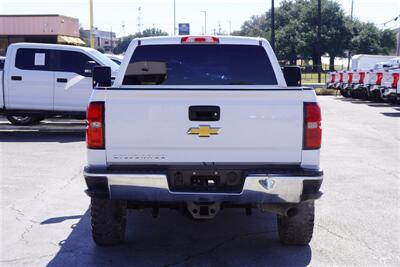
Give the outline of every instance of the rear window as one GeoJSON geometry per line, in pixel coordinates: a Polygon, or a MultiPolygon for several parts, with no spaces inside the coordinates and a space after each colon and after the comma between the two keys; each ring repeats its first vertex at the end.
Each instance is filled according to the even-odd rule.
{"type": "Polygon", "coordinates": [[[135,50],[133,54],[124,77],[123,85],[276,85],[277,81],[270,61],[266,52],[262,46],[244,45],[201,45],[197,44],[191,45],[150,45],[138,46],[135,50]]]}

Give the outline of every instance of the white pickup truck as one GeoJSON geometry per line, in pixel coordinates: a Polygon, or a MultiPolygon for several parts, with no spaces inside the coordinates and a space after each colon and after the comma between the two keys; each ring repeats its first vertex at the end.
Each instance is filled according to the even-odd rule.
{"type": "Polygon", "coordinates": [[[84,118],[88,101],[92,91],[92,70],[94,66],[109,66],[115,74],[119,66],[111,60],[96,50],[84,47],[53,44],[23,43],[15,43],[8,47],[3,71],[0,68],[0,111],[4,113],[10,122],[17,125],[28,125],[37,123],[46,117],[58,115],[80,117],[84,118]]]}
{"type": "Polygon", "coordinates": [[[135,39],[130,44],[112,87],[110,71],[106,66],[94,68],[93,82],[96,86],[88,106],[87,117],[87,166],[83,169],[87,188],[86,192],[91,198],[91,220],[93,240],[99,245],[110,245],[124,241],[127,208],[138,209],[151,208],[155,217],[158,213],[159,208],[174,208],[183,212],[195,219],[211,219],[224,208],[243,208],[248,215],[255,208],[276,213],[279,236],[281,243],[291,245],[306,245],[312,238],[314,219],[314,200],[321,196],[320,188],[323,178],[323,172],[320,167],[321,115],[315,92],[309,88],[301,87],[301,73],[298,67],[288,67],[281,70],[276,57],[267,40],[260,38],[199,36],[159,37],[135,39]]]}
{"type": "Polygon", "coordinates": [[[381,89],[383,97],[383,98],[388,100],[393,103],[398,103],[400,100],[400,81],[399,83],[400,77],[400,68],[395,68],[397,69],[388,70],[386,73],[385,71],[381,89]]]}

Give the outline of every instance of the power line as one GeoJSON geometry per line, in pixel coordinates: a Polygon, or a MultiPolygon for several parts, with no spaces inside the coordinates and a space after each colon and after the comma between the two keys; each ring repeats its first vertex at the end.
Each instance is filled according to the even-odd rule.
{"type": "Polygon", "coordinates": [[[380,24],[383,25],[385,28],[386,24],[387,24],[393,21],[398,21],[396,20],[400,19],[400,13],[399,15],[390,20],[386,22],[380,24]]]}

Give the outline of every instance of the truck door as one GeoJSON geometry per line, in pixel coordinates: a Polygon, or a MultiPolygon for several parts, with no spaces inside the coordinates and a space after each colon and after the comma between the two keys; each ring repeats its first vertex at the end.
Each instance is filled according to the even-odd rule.
{"type": "Polygon", "coordinates": [[[6,105],[8,109],[44,110],[49,111],[53,111],[53,91],[54,87],[53,78],[53,73],[50,69],[50,50],[46,49],[28,48],[17,48],[15,59],[15,64],[10,64],[10,69],[4,78],[6,79],[5,83],[6,105]]]}
{"type": "Polygon", "coordinates": [[[54,50],[56,62],[54,68],[55,70],[54,75],[54,109],[61,111],[70,111],[85,112],[86,110],[87,104],[92,91],[92,72],[87,70],[95,64],[96,64],[93,59],[81,52],[62,50],[54,50]]]}

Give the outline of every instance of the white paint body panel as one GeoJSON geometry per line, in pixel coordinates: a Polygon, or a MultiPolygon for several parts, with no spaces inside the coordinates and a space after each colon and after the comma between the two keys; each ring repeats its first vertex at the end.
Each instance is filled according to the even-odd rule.
{"type": "Polygon", "coordinates": [[[354,55],[351,60],[351,68],[352,70],[361,69],[368,69],[372,68],[375,64],[381,62],[385,62],[391,59],[395,58],[395,56],[374,55],[369,55],[362,54],[358,55],[354,55]]]}
{"type": "Polygon", "coordinates": [[[75,73],[69,72],[54,72],[55,77],[54,82],[54,110],[65,111],[79,111],[84,112],[86,109],[88,101],[92,92],[92,77],[85,77],[75,73]],[[58,83],[56,78],[64,78],[69,81],[66,83],[58,83]]]}
{"type": "Polygon", "coordinates": [[[106,96],[106,140],[107,160],[110,164],[117,163],[182,162],[242,162],[301,163],[303,120],[303,110],[302,91],[199,91],[155,91],[109,90],[106,96]],[[217,106],[221,107],[221,119],[216,122],[208,122],[190,121],[188,114],[189,107],[194,105],[217,106]],[[187,134],[188,128],[201,126],[206,125],[221,128],[221,134],[206,138],[187,134]]]}
{"type": "Polygon", "coordinates": [[[106,155],[105,150],[91,149],[87,149],[87,161],[89,166],[105,166],[106,162],[106,155]]]}
{"type": "Polygon", "coordinates": [[[390,88],[392,87],[393,77],[393,73],[400,73],[400,69],[395,69],[391,70],[388,70],[383,72],[382,87],[390,88]]]}
{"type": "MultiPolygon", "coordinates": [[[[101,65],[106,65],[107,62],[93,50],[89,48],[73,46],[52,44],[20,43],[9,45],[4,68],[4,88],[0,91],[4,96],[5,101],[4,105],[8,109],[45,110],[46,111],[74,111],[85,112],[89,98],[92,92],[92,77],[85,77],[75,73],[69,72],[43,71],[33,70],[23,70],[15,67],[15,61],[17,50],[23,48],[45,49],[71,51],[81,53],[86,55],[101,65]],[[66,78],[69,83],[58,83],[56,78],[66,78]],[[23,76],[21,81],[11,80],[11,76],[23,76]]],[[[3,108],[3,95],[0,102],[3,108]]]]}
{"type": "Polygon", "coordinates": [[[23,70],[15,67],[15,58],[17,50],[20,47],[16,45],[11,45],[8,50],[4,70],[4,91],[6,103],[5,104],[8,109],[24,109],[28,108],[34,110],[53,110],[53,89],[54,73],[50,71],[23,70]],[[23,80],[12,80],[11,76],[21,76],[23,80]]]}

